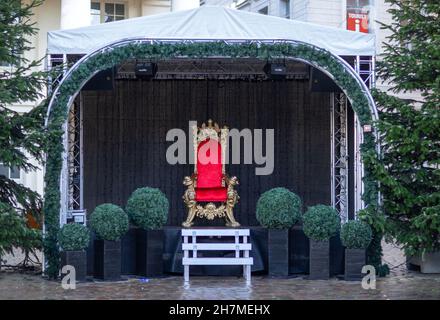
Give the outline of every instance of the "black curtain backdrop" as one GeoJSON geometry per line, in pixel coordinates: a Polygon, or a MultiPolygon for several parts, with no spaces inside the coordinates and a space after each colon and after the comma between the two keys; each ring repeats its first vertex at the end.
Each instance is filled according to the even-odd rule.
{"type": "MultiPolygon", "coordinates": [[[[237,176],[240,181],[238,190],[241,200],[235,210],[236,219],[244,226],[258,225],[255,215],[256,203],[262,192],[274,187],[286,187],[299,195],[306,206],[318,204],[330,204],[330,95],[326,93],[310,93],[308,80],[265,81],[217,80],[153,80],[149,81],[116,81],[114,91],[82,91],[83,105],[84,145],[84,205],[90,214],[98,204],[110,202],[124,207],[129,196],[137,188],[145,186],[158,187],[166,194],[170,202],[169,226],[179,226],[187,215],[182,199],[185,188],[182,184],[183,176],[193,173],[193,165],[169,165],[166,160],[166,150],[172,143],[165,140],[169,129],[180,128],[188,132],[188,121],[195,120],[200,124],[211,118],[221,126],[226,125],[230,128],[275,129],[275,158],[273,175],[255,176],[255,164],[227,165],[226,170],[228,174],[237,176]]],[[[224,225],[224,221],[215,221],[209,224],[224,225]]],[[[198,224],[207,224],[203,220],[198,224]]]]}

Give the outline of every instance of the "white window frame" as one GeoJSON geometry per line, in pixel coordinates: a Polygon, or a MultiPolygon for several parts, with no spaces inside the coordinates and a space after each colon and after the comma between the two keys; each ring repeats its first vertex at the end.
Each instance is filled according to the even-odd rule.
{"type": "MultiPolygon", "coordinates": [[[[90,4],[95,3],[99,3],[100,5],[100,24],[106,23],[105,20],[106,14],[105,9],[105,5],[108,4],[114,4],[112,5],[119,4],[124,5],[124,19],[121,20],[124,20],[128,18],[128,3],[127,1],[115,0],[94,0],[90,2],[90,4]]],[[[92,13],[92,9],[90,5],[90,11],[92,16],[96,16],[92,13]]],[[[115,11],[112,17],[119,16],[121,15],[116,15],[115,11]]],[[[111,22],[116,21],[122,21],[120,20],[114,20],[111,22]]]]}

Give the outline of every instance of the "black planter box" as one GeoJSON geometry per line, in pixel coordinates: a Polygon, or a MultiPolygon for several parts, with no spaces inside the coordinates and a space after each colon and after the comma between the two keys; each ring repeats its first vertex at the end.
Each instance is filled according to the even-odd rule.
{"type": "Polygon", "coordinates": [[[138,229],[134,227],[130,227],[129,231],[121,238],[121,275],[136,275],[137,270],[136,269],[136,251],[137,243],[136,245],[137,237],[137,231],[138,229]]]}
{"type": "Polygon", "coordinates": [[[116,281],[121,279],[121,241],[94,240],[94,277],[99,279],[106,280],[116,281]]]}
{"type": "Polygon", "coordinates": [[[61,251],[61,268],[66,265],[70,265],[74,267],[75,271],[76,281],[81,282],[86,281],[87,265],[87,258],[86,251],[82,250],[77,251],[61,251]]]}
{"type": "Polygon", "coordinates": [[[366,263],[366,249],[351,249],[345,248],[345,270],[344,279],[348,281],[360,281],[363,276],[361,271],[363,267],[366,263]]]}
{"type": "Polygon", "coordinates": [[[325,280],[329,279],[330,272],[329,267],[329,241],[315,241],[310,238],[310,248],[309,275],[309,279],[314,280],[325,280]]]}
{"type": "Polygon", "coordinates": [[[280,276],[288,276],[289,272],[289,229],[268,229],[268,274],[275,277],[280,276]]]}
{"type": "Polygon", "coordinates": [[[137,275],[148,277],[152,277],[159,276],[163,275],[163,270],[164,264],[163,260],[164,244],[164,234],[163,230],[151,230],[137,229],[136,254],[136,265],[137,275]]]}

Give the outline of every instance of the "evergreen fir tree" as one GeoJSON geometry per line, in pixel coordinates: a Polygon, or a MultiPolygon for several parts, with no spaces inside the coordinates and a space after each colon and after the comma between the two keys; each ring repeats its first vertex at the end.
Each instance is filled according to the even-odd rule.
{"type": "Polygon", "coordinates": [[[376,221],[376,225],[384,230],[386,235],[403,245],[407,255],[417,254],[440,249],[440,16],[440,2],[436,0],[385,0],[392,5],[389,11],[393,20],[391,24],[381,26],[390,32],[382,58],[378,65],[378,73],[379,79],[391,85],[391,92],[373,91],[374,96],[380,112],[377,127],[380,133],[382,155],[378,157],[373,152],[364,158],[366,167],[371,172],[379,183],[382,199],[382,219],[375,213],[366,211],[371,221],[376,221]],[[422,100],[404,100],[398,95],[405,92],[420,93],[422,100]]]}
{"type": "MultiPolygon", "coordinates": [[[[35,0],[24,3],[18,0],[0,1],[0,61],[2,66],[0,70],[0,163],[7,167],[28,172],[36,169],[43,162],[45,134],[44,126],[45,104],[43,103],[26,113],[19,113],[12,110],[11,105],[23,103],[35,103],[42,99],[47,77],[45,72],[37,70],[40,65],[41,61],[29,61],[26,56],[32,48],[30,38],[36,34],[37,30],[32,20],[32,10],[42,4],[42,0],[35,0]]],[[[11,251],[11,246],[18,246],[28,251],[36,246],[40,246],[39,234],[27,229],[25,214],[31,214],[37,218],[41,210],[41,198],[37,193],[4,175],[0,175],[0,220],[2,227],[0,231],[0,252],[11,251]],[[22,214],[11,215],[14,211],[22,214]]]]}

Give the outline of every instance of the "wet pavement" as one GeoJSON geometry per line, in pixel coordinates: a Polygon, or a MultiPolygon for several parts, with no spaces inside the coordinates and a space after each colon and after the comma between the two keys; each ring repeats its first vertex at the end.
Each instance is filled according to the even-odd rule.
{"type": "Polygon", "coordinates": [[[185,286],[181,276],[173,276],[156,279],[149,279],[131,278],[125,281],[113,282],[96,282],[92,281],[77,284],[76,289],[64,290],[59,282],[49,281],[37,275],[0,272],[0,299],[87,299],[121,299],[213,299],[217,300],[226,299],[360,299],[440,299],[440,275],[423,275],[419,273],[406,272],[405,274],[394,274],[377,280],[376,289],[364,290],[359,282],[349,282],[336,279],[326,280],[308,280],[304,277],[279,279],[260,276],[253,276],[251,285],[247,286],[243,278],[229,277],[191,277],[189,286],[185,286]]]}
{"type": "Polygon", "coordinates": [[[196,299],[208,299],[212,300],[233,299],[344,299],[350,300],[357,299],[365,300],[372,299],[421,299],[440,300],[440,274],[434,275],[426,275],[406,270],[405,259],[402,251],[398,246],[383,242],[384,260],[391,268],[391,274],[384,278],[377,278],[376,289],[364,290],[359,282],[348,282],[334,278],[330,280],[307,280],[306,276],[282,279],[263,276],[253,276],[251,285],[247,286],[243,278],[231,277],[191,277],[189,286],[184,286],[183,276],[172,276],[153,279],[131,278],[118,282],[107,282],[89,281],[85,283],[78,283],[75,290],[67,290],[63,289],[60,282],[46,280],[39,275],[27,274],[5,271],[0,272],[0,299],[98,299],[196,299]]]}

